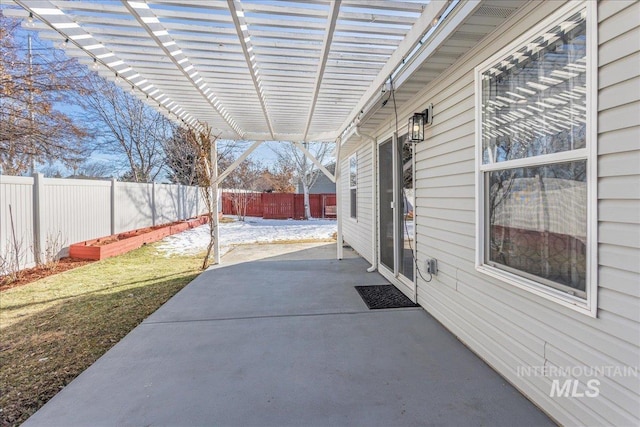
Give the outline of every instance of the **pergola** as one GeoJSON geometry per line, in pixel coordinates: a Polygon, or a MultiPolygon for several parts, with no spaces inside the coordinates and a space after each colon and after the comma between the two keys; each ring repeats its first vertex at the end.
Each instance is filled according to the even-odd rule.
{"type": "MultiPolygon", "coordinates": [[[[336,167],[335,176],[326,170],[301,143],[312,141],[336,142],[336,163],[349,139],[366,138],[390,113],[382,111],[392,91],[396,105],[402,106],[422,87],[434,79],[525,2],[518,0],[284,0],[153,0],[143,1],[111,0],[74,1],[60,0],[12,0],[19,7],[5,8],[4,14],[24,19],[46,39],[67,42],[67,53],[124,88],[131,89],[142,100],[175,120],[192,127],[206,122],[221,139],[256,141],[231,167],[219,175],[218,183],[263,141],[289,141],[294,143],[333,181],[338,183],[340,167],[336,167]]],[[[341,242],[340,220],[337,240],[341,242]]]]}

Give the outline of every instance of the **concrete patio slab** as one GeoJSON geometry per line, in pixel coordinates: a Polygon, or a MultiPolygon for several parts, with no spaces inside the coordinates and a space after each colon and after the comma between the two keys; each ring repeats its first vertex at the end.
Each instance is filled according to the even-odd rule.
{"type": "MultiPolygon", "coordinates": [[[[231,265],[224,263],[199,276],[184,291],[177,294],[159,310],[148,318],[145,322],[163,322],[277,316],[321,314],[364,311],[367,307],[354,289],[354,285],[375,285],[388,283],[380,274],[366,274],[367,262],[351,254],[341,261],[335,260],[335,247],[326,244],[318,247],[305,249],[271,258],[231,265]]],[[[243,252],[245,248],[237,248],[236,252],[243,252]]],[[[246,248],[248,252],[256,248],[246,248]]],[[[270,249],[264,246],[263,252],[270,249]]]]}
{"type": "Polygon", "coordinates": [[[335,261],[335,246],[310,246],[295,252],[257,261],[219,266],[202,274],[95,363],[28,420],[25,426],[123,425],[320,426],[363,425],[398,426],[435,425],[553,425],[547,417],[420,308],[369,311],[352,286],[387,283],[378,273],[366,273],[367,263],[351,254],[343,261],[335,261]]]}

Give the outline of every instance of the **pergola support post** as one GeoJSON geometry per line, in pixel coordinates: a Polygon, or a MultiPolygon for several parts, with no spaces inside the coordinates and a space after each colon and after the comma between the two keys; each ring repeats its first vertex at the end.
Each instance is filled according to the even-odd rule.
{"type": "Polygon", "coordinates": [[[212,205],[212,214],[214,242],[214,264],[220,264],[220,253],[219,230],[219,218],[218,213],[219,209],[218,202],[218,174],[217,151],[217,142],[214,138],[211,148],[211,157],[210,161],[211,165],[211,177],[212,205]]]}
{"type": "Polygon", "coordinates": [[[343,255],[343,245],[342,220],[342,194],[341,169],[340,161],[341,161],[340,155],[342,142],[339,137],[336,142],[336,153],[335,158],[336,162],[335,167],[336,200],[336,209],[337,231],[337,259],[342,261],[343,255]]]}

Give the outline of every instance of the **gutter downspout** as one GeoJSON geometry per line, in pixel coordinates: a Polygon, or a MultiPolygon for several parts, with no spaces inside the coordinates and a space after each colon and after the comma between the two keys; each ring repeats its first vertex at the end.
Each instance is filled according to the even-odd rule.
{"type": "MultiPolygon", "coordinates": [[[[377,211],[377,180],[376,176],[377,168],[377,155],[376,151],[377,145],[377,140],[370,135],[360,132],[359,126],[356,126],[354,131],[355,135],[366,139],[371,142],[372,152],[372,202],[373,210],[377,211]]],[[[371,240],[372,248],[371,261],[372,265],[367,270],[367,272],[375,272],[377,269],[377,212],[374,216],[372,213],[371,240]]]]}

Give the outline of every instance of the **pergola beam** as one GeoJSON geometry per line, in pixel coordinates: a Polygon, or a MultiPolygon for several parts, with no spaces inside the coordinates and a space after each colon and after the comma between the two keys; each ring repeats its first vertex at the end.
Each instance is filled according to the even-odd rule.
{"type": "Polygon", "coordinates": [[[341,133],[350,126],[369,102],[376,96],[394,71],[400,66],[406,57],[415,47],[430,28],[438,19],[448,6],[448,1],[444,0],[432,0],[425,8],[416,22],[406,35],[398,47],[379,72],[377,77],[371,82],[369,87],[364,93],[360,100],[339,129],[341,133]]]}
{"type": "MultiPolygon", "coordinates": [[[[323,173],[326,177],[334,183],[336,183],[336,179],[335,175],[330,173],[326,167],[321,164],[313,154],[304,147],[302,143],[295,141],[294,144],[303,152],[305,156],[315,164],[323,173]]],[[[337,163],[336,166],[337,169],[337,163]]]]}
{"type": "MultiPolygon", "coordinates": [[[[26,13],[30,13],[47,27],[41,28],[42,24],[35,24],[35,28],[40,29],[46,33],[61,35],[79,50],[73,54],[77,56],[81,51],[97,63],[102,65],[114,75],[122,77],[128,84],[137,86],[151,105],[158,105],[160,112],[164,108],[169,115],[172,113],[178,117],[172,108],[166,106],[167,100],[173,100],[172,96],[168,95],[166,91],[160,90],[160,94],[155,93],[156,86],[152,84],[142,87],[134,81],[134,77],[127,77],[124,70],[128,70],[128,73],[136,73],[135,69],[110,50],[104,45],[97,49],[89,52],[86,47],[90,45],[95,45],[98,40],[81,25],[72,20],[64,10],[58,8],[56,3],[49,1],[41,0],[36,5],[39,9],[43,9],[48,11],[57,10],[55,14],[41,14],[31,6],[27,5],[24,0],[13,0],[17,5],[23,8],[24,12],[12,9],[3,10],[4,15],[24,18],[26,13]],[[54,23],[47,17],[49,16],[56,18],[54,23]]],[[[73,52],[73,48],[68,51],[73,52]]]]}
{"type": "MultiPolygon", "coordinates": [[[[419,12],[423,9],[423,5],[419,3],[410,2],[406,1],[394,1],[393,5],[395,10],[407,12],[419,12]]],[[[367,8],[372,9],[378,9],[385,10],[388,6],[388,0],[367,0],[365,4],[367,8]]],[[[345,4],[352,7],[362,7],[363,3],[362,0],[345,0],[345,4]]]]}
{"type": "Polygon", "coordinates": [[[219,184],[230,174],[264,141],[256,141],[240,156],[223,172],[219,174],[217,180],[217,184],[219,184]]]}
{"type": "MultiPolygon", "coordinates": [[[[247,140],[255,140],[268,141],[272,140],[279,141],[303,141],[302,133],[276,133],[274,139],[267,133],[254,132],[245,134],[244,138],[247,140]]],[[[312,141],[320,141],[324,142],[335,141],[338,135],[336,131],[331,131],[327,132],[324,132],[312,135],[312,141]]]]}
{"type": "MultiPolygon", "coordinates": [[[[427,31],[434,18],[438,18],[447,4],[446,0],[366,0],[291,0],[286,3],[233,0],[209,2],[194,0],[150,0],[109,2],[86,0],[14,0],[23,10],[7,7],[3,12],[24,18],[31,12],[48,27],[36,22],[35,29],[71,40],[67,52],[89,67],[97,57],[101,75],[114,81],[115,73],[123,79],[118,85],[136,88],[136,96],[153,107],[175,114],[188,124],[195,126],[196,120],[205,121],[225,139],[303,141],[334,141],[354,124],[361,110],[367,111],[384,83],[427,31]]],[[[397,73],[398,84],[405,75],[397,73]]],[[[410,66],[410,58],[403,67],[410,66]]]]}
{"type": "Polygon", "coordinates": [[[171,61],[174,65],[185,77],[208,104],[223,118],[230,128],[234,130],[239,137],[242,137],[242,132],[237,124],[232,119],[229,114],[225,114],[220,106],[220,101],[214,96],[205,93],[206,85],[196,82],[196,78],[202,79],[197,70],[190,74],[187,69],[195,69],[195,67],[187,58],[181,59],[182,63],[179,63],[179,57],[184,55],[175,53],[182,51],[178,47],[171,50],[167,47],[168,43],[175,43],[172,46],[177,46],[174,40],[170,38],[167,31],[160,23],[157,17],[149,8],[137,9],[131,6],[129,2],[125,0],[121,0],[124,6],[146,32],[149,36],[171,61]],[[138,10],[145,14],[144,18],[138,10]],[[154,25],[155,30],[150,27],[154,25]],[[160,37],[164,38],[162,41],[160,37]]]}
{"type": "Polygon", "coordinates": [[[255,53],[252,52],[253,48],[250,44],[250,35],[248,30],[248,26],[244,17],[244,13],[238,0],[227,0],[228,7],[235,27],[246,62],[250,74],[270,133],[273,140],[275,134],[266,104],[263,87],[257,74],[257,61],[255,58],[255,53]]]}
{"type": "Polygon", "coordinates": [[[320,59],[314,85],[314,91],[309,109],[304,132],[303,140],[306,140],[312,121],[322,82],[327,61],[331,47],[337,21],[340,9],[341,0],[335,0],[331,3],[331,7],[324,38],[320,59]]]}

